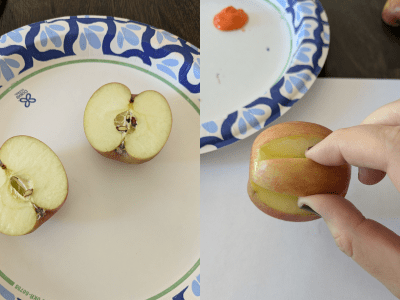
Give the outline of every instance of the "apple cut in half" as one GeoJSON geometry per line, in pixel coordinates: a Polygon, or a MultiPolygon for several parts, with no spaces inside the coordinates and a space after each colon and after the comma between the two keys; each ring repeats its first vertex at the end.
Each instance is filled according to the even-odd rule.
{"type": "Polygon", "coordinates": [[[8,235],[15,236],[24,235],[34,231],[51,217],[54,213],[58,211],[65,201],[68,193],[68,182],[66,173],[62,164],[58,157],[47,145],[33,137],[25,136],[17,136],[9,139],[4,143],[0,149],[0,232],[8,235]]]}
{"type": "Polygon", "coordinates": [[[160,93],[151,90],[143,92],[137,95],[132,94],[128,87],[119,83],[109,83],[101,87],[92,95],[87,104],[84,115],[84,130],[87,138],[92,147],[103,156],[123,162],[133,164],[138,164],[146,162],[155,157],[163,148],[169,137],[172,125],[172,116],[169,104],[165,98],[160,93]]]}
{"type": "Polygon", "coordinates": [[[259,134],[253,144],[251,152],[249,179],[247,189],[250,199],[263,212],[276,218],[289,221],[310,221],[321,217],[301,209],[297,205],[298,197],[319,194],[334,194],[345,196],[349,187],[351,172],[351,166],[347,164],[339,166],[325,166],[305,157],[305,151],[327,137],[332,131],[324,126],[307,122],[286,122],[268,128],[259,134]]]}

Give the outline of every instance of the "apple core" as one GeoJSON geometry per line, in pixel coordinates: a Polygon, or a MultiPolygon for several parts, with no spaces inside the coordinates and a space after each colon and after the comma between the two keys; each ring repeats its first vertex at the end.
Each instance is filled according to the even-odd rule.
{"type": "Polygon", "coordinates": [[[17,195],[19,195],[25,198],[33,194],[33,186],[32,181],[26,178],[20,176],[18,177],[14,175],[12,175],[13,172],[8,169],[7,169],[6,165],[1,162],[1,159],[0,161],[0,165],[1,169],[5,170],[5,172],[10,178],[10,184],[12,188],[13,193],[17,195]]]}
{"type": "Polygon", "coordinates": [[[26,177],[22,175],[18,175],[18,177],[13,174],[12,170],[9,170],[0,160],[0,167],[4,170],[6,175],[9,179],[10,184],[11,194],[20,199],[24,200],[32,204],[37,214],[37,219],[42,218],[45,214],[45,210],[37,206],[32,202],[30,197],[33,193],[33,182],[26,177]]]}
{"type": "Polygon", "coordinates": [[[133,116],[132,111],[126,111],[117,115],[115,119],[114,120],[114,124],[119,132],[126,133],[131,133],[135,128],[137,124],[136,118],[133,116]]]}
{"type": "Polygon", "coordinates": [[[13,189],[20,195],[25,198],[33,194],[33,190],[34,189],[26,187],[28,186],[28,182],[15,176],[13,176],[10,178],[10,182],[13,189]]]}

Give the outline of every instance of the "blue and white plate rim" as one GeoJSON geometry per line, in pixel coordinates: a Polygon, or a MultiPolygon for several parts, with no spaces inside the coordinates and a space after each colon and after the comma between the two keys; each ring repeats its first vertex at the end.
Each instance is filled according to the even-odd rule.
{"type": "Polygon", "coordinates": [[[208,120],[200,125],[200,153],[202,154],[214,151],[244,139],[264,128],[288,111],[296,102],[300,100],[313,84],[322,69],[328,55],[330,40],[330,28],[325,10],[319,0],[261,0],[270,5],[281,14],[282,18],[286,20],[291,19],[290,25],[293,29],[293,33],[297,39],[293,39],[291,43],[296,43],[289,66],[281,77],[272,87],[268,87],[268,92],[251,102],[217,120],[208,120]],[[310,67],[303,62],[308,59],[314,65],[310,67]],[[312,39],[312,34],[319,34],[312,39]],[[310,29],[314,28],[314,32],[310,33],[310,29]],[[312,42],[314,46],[308,47],[312,42]]]}

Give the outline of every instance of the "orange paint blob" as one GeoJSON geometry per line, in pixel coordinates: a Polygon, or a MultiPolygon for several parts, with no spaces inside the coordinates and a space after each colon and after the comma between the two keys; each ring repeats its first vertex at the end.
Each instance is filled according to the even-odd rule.
{"type": "Polygon", "coordinates": [[[247,15],[242,9],[237,10],[232,6],[230,6],[224,9],[214,17],[213,23],[216,28],[222,31],[227,31],[236,30],[241,28],[246,24],[248,20],[248,16],[247,15]]]}

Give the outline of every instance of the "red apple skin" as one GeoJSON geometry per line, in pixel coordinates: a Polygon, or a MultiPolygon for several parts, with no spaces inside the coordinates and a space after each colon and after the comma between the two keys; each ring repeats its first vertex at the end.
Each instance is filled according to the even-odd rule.
{"type": "MultiPolygon", "coordinates": [[[[36,230],[54,215],[64,204],[65,203],[68,196],[69,190],[69,185],[68,176],[67,179],[67,192],[66,196],[64,200],[56,209],[50,210],[45,210],[45,213],[43,217],[36,221],[36,222],[33,228],[28,232],[23,235],[25,235],[29,234],[35,231],[36,230]]],[[[62,163],[57,154],[55,154],[58,158],[60,161],[66,175],[65,168],[62,163]]],[[[46,144],[39,140],[41,142],[47,146],[46,144]]],[[[6,142],[2,143],[5,144],[6,142]]]]}
{"type": "Polygon", "coordinates": [[[295,158],[277,158],[258,162],[258,171],[253,173],[252,181],[259,186],[268,190],[272,190],[281,194],[295,195],[301,197],[318,194],[334,194],[341,195],[348,187],[348,182],[342,179],[346,177],[348,169],[348,165],[336,166],[326,166],[319,164],[308,158],[301,159],[295,158]],[[315,184],[317,182],[320,184],[315,184]]]}
{"type": "Polygon", "coordinates": [[[396,27],[400,26],[400,0],[387,0],[382,12],[382,19],[387,25],[391,26],[396,27]]]}
{"type": "MultiPolygon", "coordinates": [[[[172,128],[173,119],[171,113],[171,128],[167,139],[160,151],[153,156],[147,159],[140,159],[130,156],[125,150],[124,154],[120,154],[116,152],[116,150],[111,151],[107,152],[103,152],[99,151],[92,146],[93,149],[101,155],[107,158],[129,164],[141,164],[149,161],[159,154],[164,147],[169,138],[170,133],[172,128]]],[[[131,95],[133,99],[139,94],[131,94],[131,95]]],[[[168,101],[167,103],[170,109],[170,107],[168,101]]],[[[158,93],[157,91],[151,90],[153,91],[158,93]]],[[[86,131],[85,134],[86,136],[86,131]]]]}
{"type": "MultiPolygon", "coordinates": [[[[257,192],[252,188],[252,179],[255,173],[255,163],[258,157],[260,148],[267,143],[276,139],[291,136],[300,135],[304,137],[318,137],[323,139],[333,132],[325,127],[314,123],[295,121],[293,122],[285,122],[268,128],[259,134],[253,144],[251,152],[249,172],[249,178],[247,186],[247,189],[249,197],[256,207],[268,215],[280,219],[287,221],[301,222],[314,220],[320,218],[319,216],[315,215],[306,215],[308,216],[290,214],[283,211],[279,211],[270,207],[259,199],[257,192]]],[[[336,167],[335,173],[339,175],[342,180],[338,183],[337,190],[335,193],[344,197],[348,190],[351,174],[351,166],[347,164],[336,167]]],[[[332,187],[321,187],[321,190],[332,190],[332,187]]],[[[306,192],[301,196],[311,195],[306,192]]],[[[319,165],[324,169],[326,166],[319,165]]]]}

